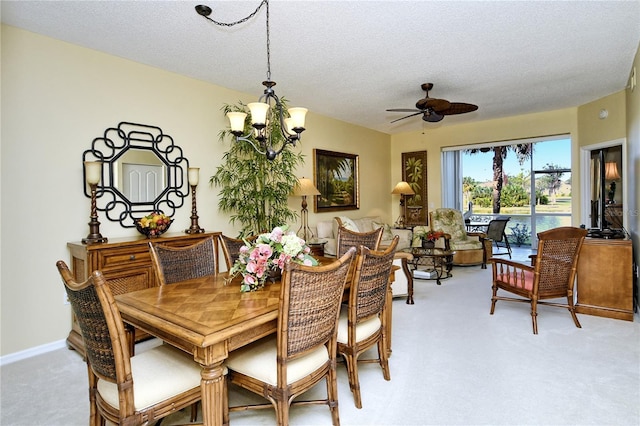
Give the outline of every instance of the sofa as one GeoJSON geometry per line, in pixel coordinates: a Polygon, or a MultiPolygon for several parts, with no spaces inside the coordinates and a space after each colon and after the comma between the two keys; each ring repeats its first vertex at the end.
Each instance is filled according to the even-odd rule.
{"type": "MultiPolygon", "coordinates": [[[[370,216],[357,219],[353,219],[345,216],[336,216],[344,227],[356,232],[369,232],[374,230],[379,227],[383,227],[384,229],[380,246],[384,247],[390,244],[395,235],[399,236],[397,251],[393,264],[402,269],[402,257],[411,258],[410,253],[403,252],[402,250],[410,249],[412,241],[412,231],[408,229],[394,229],[384,222],[380,216],[370,216]]],[[[336,257],[336,243],[339,224],[335,217],[331,220],[321,221],[316,224],[316,234],[318,239],[325,241],[324,250],[326,256],[336,257]]],[[[406,276],[406,273],[399,270],[395,273],[395,280],[392,286],[392,292],[394,297],[406,296],[408,293],[408,285],[410,277],[406,276]]]]}

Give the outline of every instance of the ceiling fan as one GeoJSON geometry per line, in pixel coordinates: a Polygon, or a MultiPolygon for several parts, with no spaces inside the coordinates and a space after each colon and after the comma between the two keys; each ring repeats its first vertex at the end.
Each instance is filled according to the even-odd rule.
{"type": "Polygon", "coordinates": [[[420,86],[426,93],[426,97],[417,101],[416,105],[416,109],[388,109],[385,111],[394,112],[408,112],[413,113],[390,122],[393,123],[411,117],[422,114],[422,119],[427,122],[438,122],[442,120],[445,115],[451,115],[467,113],[477,110],[479,106],[466,103],[450,102],[444,99],[429,98],[429,92],[433,87],[433,83],[425,83],[420,86]]]}

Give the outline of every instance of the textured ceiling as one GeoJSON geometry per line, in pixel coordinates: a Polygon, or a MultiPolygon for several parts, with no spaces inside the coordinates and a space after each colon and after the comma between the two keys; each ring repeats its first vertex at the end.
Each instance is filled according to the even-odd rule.
{"type": "MultiPolygon", "coordinates": [[[[454,124],[578,106],[624,89],[640,39],[640,1],[270,1],[272,79],[277,82],[276,93],[287,98],[291,106],[304,106],[316,113],[391,134],[454,124]],[[429,96],[479,105],[478,112],[446,117],[439,123],[425,123],[418,116],[390,124],[404,114],[384,111],[390,108],[414,108],[416,101],[425,96],[419,85],[429,81],[435,85],[429,96]]],[[[231,28],[215,26],[194,12],[195,5],[205,4],[213,8],[212,18],[229,23],[251,14],[260,1],[1,1],[1,17],[3,23],[250,94],[261,95],[266,74],[266,16],[264,7],[253,19],[231,28]]]]}

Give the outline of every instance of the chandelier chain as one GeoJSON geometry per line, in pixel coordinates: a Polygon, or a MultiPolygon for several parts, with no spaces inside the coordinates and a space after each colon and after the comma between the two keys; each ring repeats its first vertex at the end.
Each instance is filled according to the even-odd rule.
{"type": "Polygon", "coordinates": [[[249,20],[256,15],[259,10],[266,4],[268,5],[268,0],[262,0],[262,2],[258,6],[251,14],[246,17],[234,22],[220,22],[213,19],[207,16],[203,16],[212,22],[217,25],[225,27],[231,27],[245,22],[249,20]]]}

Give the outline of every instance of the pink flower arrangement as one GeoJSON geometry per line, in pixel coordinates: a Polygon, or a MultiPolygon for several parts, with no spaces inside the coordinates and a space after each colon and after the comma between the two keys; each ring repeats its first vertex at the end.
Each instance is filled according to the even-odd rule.
{"type": "Polygon", "coordinates": [[[243,277],[241,288],[242,292],[251,291],[263,287],[271,271],[282,271],[288,261],[294,262],[310,266],[318,264],[317,260],[310,255],[311,250],[306,244],[304,240],[298,237],[286,227],[276,227],[269,233],[260,234],[253,243],[246,242],[240,249],[239,257],[231,269],[230,276],[235,276],[240,273],[243,277]]]}

